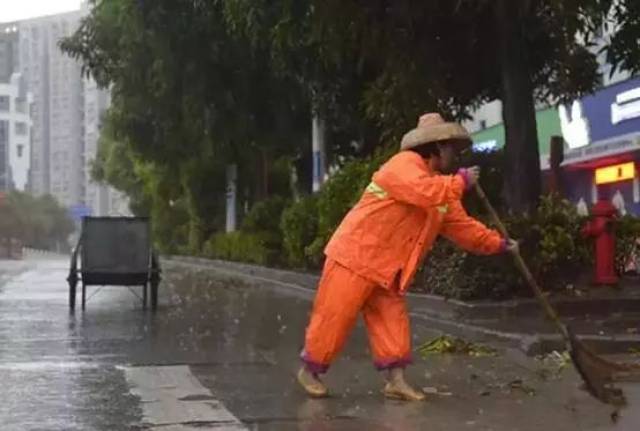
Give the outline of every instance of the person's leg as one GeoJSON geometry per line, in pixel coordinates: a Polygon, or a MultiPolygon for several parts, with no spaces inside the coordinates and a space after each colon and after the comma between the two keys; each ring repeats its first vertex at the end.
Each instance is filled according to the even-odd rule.
{"type": "Polygon", "coordinates": [[[326,372],[333,360],[343,347],[346,340],[355,323],[365,301],[373,288],[372,283],[333,261],[328,261],[325,266],[315,299],[310,321],[306,331],[305,346],[301,356],[304,365],[298,373],[298,381],[311,396],[323,396],[327,395],[327,389],[317,375],[326,372]]]}
{"type": "Polygon", "coordinates": [[[363,310],[375,365],[377,369],[386,373],[386,384],[384,390],[385,397],[408,400],[422,400],[426,397],[423,392],[412,388],[406,381],[404,377],[404,368],[412,362],[411,355],[411,342],[410,325],[405,298],[399,295],[395,291],[377,287],[371,294],[365,303],[363,310]]]}

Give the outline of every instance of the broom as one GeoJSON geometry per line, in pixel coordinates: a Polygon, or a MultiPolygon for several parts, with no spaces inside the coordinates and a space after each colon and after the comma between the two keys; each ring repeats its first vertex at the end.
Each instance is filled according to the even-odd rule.
{"type": "MultiPolygon", "coordinates": [[[[621,389],[614,387],[613,382],[637,375],[638,364],[625,364],[612,362],[598,355],[577,338],[568,326],[561,321],[558,314],[543,293],[540,287],[534,278],[518,250],[513,255],[516,266],[534,293],[536,298],[548,317],[562,336],[573,363],[582,378],[589,393],[602,402],[618,406],[625,405],[626,401],[624,394],[621,389]]],[[[504,238],[511,238],[494,208],[489,201],[480,185],[476,182],[475,187],[477,194],[500,232],[504,238]]]]}

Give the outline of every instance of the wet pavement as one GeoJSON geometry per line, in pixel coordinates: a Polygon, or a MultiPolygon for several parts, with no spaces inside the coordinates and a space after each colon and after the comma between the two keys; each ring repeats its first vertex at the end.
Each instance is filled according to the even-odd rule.
{"type": "MultiPolygon", "coordinates": [[[[0,381],[3,387],[3,401],[0,405],[0,430],[254,430],[383,431],[444,430],[635,430],[640,428],[640,388],[632,384],[626,389],[632,406],[620,412],[615,423],[611,419],[613,408],[599,404],[578,388],[580,382],[571,368],[556,377],[542,378],[538,364],[514,351],[501,349],[498,358],[481,358],[440,356],[417,360],[409,375],[419,386],[435,388],[440,394],[430,396],[428,403],[410,404],[384,400],[380,394],[381,382],[369,360],[364,332],[360,325],[352,336],[348,348],[326,378],[334,396],[325,400],[308,400],[295,385],[294,374],[310,305],[309,293],[293,289],[248,285],[198,266],[166,263],[158,313],[142,310],[140,300],[124,287],[107,287],[90,298],[85,312],[68,313],[66,284],[67,260],[0,262],[0,381]]],[[[414,340],[416,344],[441,334],[414,321],[414,340]]]]}

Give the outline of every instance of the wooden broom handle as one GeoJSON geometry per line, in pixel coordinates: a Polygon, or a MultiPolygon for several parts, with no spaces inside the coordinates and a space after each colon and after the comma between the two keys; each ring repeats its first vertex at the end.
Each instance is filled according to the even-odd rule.
{"type": "MultiPolygon", "coordinates": [[[[556,311],[551,305],[538,284],[518,250],[512,253],[514,260],[516,266],[532,290],[548,317],[555,325],[567,340],[569,336],[567,329],[560,319],[556,311]]],[[[497,226],[498,230],[505,240],[509,240],[510,236],[505,226],[484,192],[479,183],[475,183],[475,188],[476,192],[483,204],[485,208],[489,213],[493,223],[497,226]]]]}

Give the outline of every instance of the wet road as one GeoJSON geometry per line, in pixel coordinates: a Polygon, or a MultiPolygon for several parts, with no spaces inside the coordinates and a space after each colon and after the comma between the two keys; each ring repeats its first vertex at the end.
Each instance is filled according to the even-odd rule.
{"type": "MultiPolygon", "coordinates": [[[[156,314],[142,310],[140,302],[124,287],[105,288],[89,300],[86,312],[68,313],[65,259],[18,262],[0,262],[0,379],[4,396],[0,408],[0,430],[242,430],[398,430],[638,430],[640,397],[636,386],[628,391],[634,407],[622,411],[617,425],[609,419],[613,409],[599,404],[578,389],[579,382],[572,371],[566,371],[557,379],[540,379],[533,362],[508,351],[495,358],[437,357],[418,361],[411,369],[411,378],[422,386],[435,387],[442,393],[423,405],[386,401],[380,396],[381,381],[369,362],[365,337],[360,327],[355,331],[348,348],[327,378],[334,396],[326,400],[307,400],[295,385],[293,377],[310,304],[308,294],[293,290],[251,287],[194,266],[165,264],[165,280],[161,288],[160,307],[156,314]]],[[[416,343],[439,334],[414,321],[416,343]]]]}

